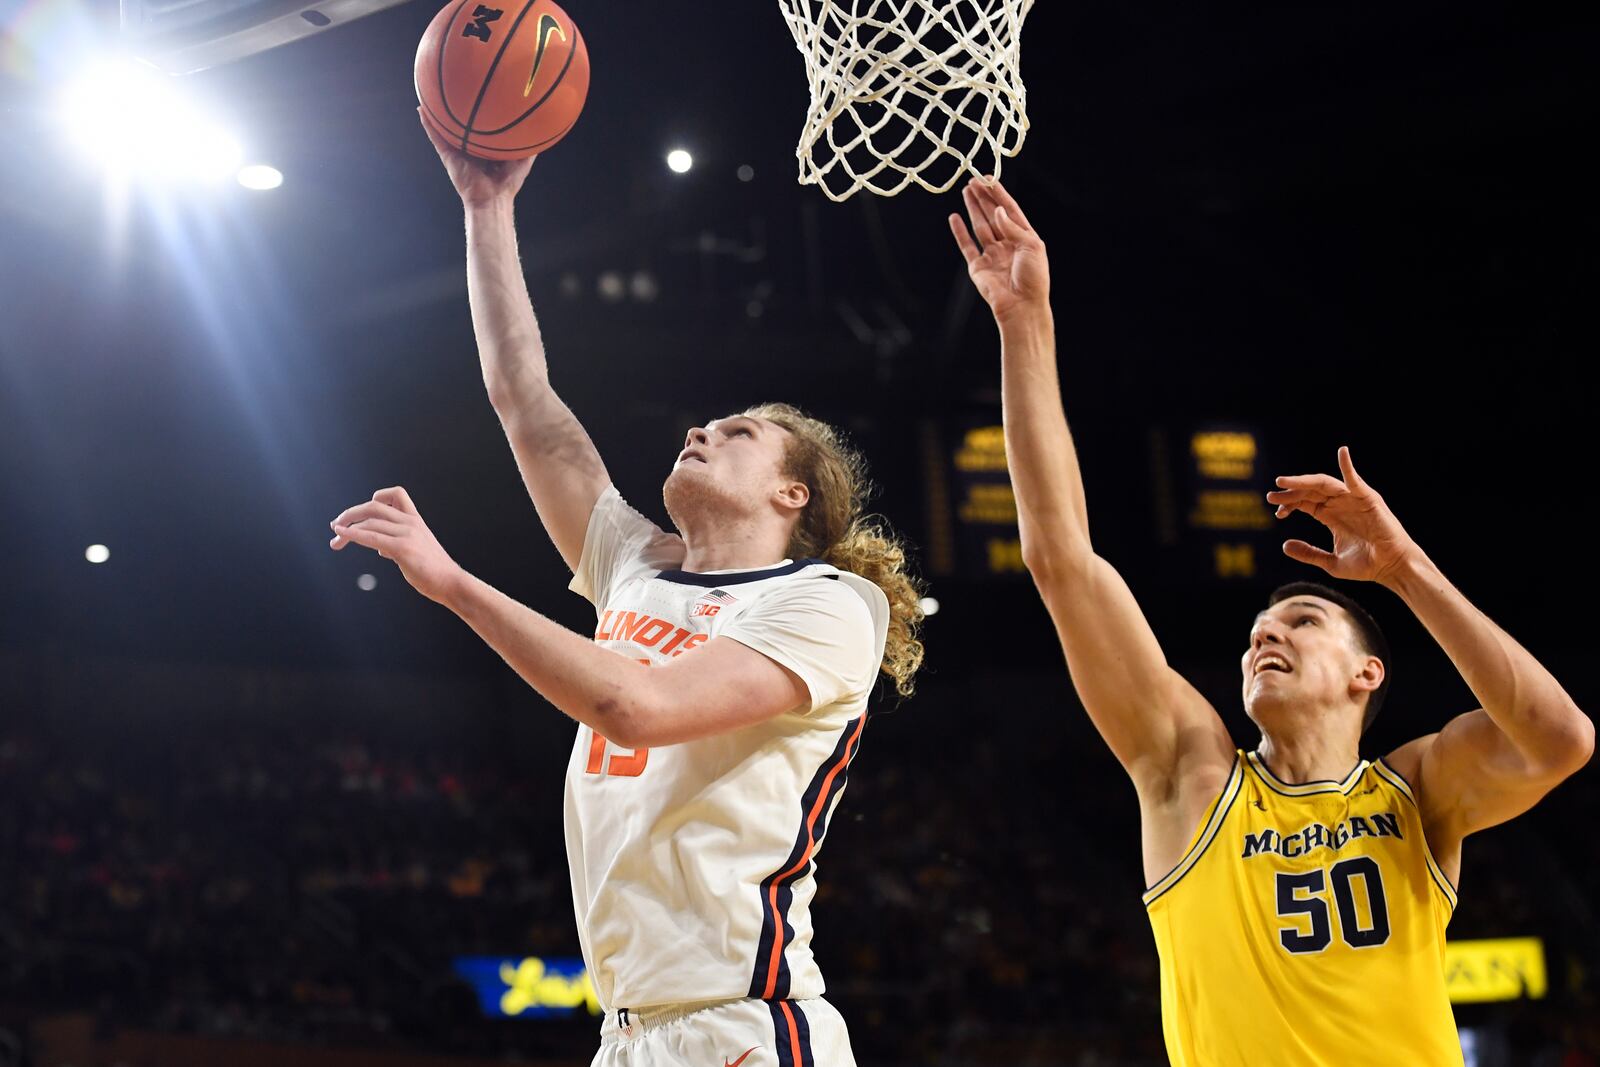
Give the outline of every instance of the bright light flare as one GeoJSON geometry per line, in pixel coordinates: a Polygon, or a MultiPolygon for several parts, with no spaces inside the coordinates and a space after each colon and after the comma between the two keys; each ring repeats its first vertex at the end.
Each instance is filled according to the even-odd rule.
{"type": "Polygon", "coordinates": [[[920,599],[920,606],[924,615],[930,617],[938,613],[941,607],[940,603],[936,598],[930,597],[924,597],[920,599]]]}
{"type": "Polygon", "coordinates": [[[98,543],[87,546],[85,553],[85,558],[89,563],[98,564],[107,562],[110,557],[110,552],[107,546],[98,543]]]}
{"type": "Polygon", "coordinates": [[[174,89],[170,78],[149,65],[124,58],[95,64],[64,92],[60,105],[60,119],[77,147],[107,170],[119,176],[148,175],[171,178],[221,179],[236,172],[243,155],[238,140],[174,89]]]}
{"type": "Polygon", "coordinates": [[[693,157],[689,151],[679,148],[669,152],[666,158],[667,165],[674,173],[683,174],[689,172],[693,165],[693,157]]]}
{"type": "Polygon", "coordinates": [[[252,164],[240,168],[235,176],[240,185],[248,189],[262,191],[275,189],[283,185],[284,177],[281,171],[269,165],[261,164],[252,164]]]}

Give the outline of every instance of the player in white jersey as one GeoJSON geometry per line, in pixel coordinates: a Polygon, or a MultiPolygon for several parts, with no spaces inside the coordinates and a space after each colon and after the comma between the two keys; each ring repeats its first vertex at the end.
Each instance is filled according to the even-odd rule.
{"type": "Polygon", "coordinates": [[[605,1015],[596,1065],[848,1067],[854,1063],[843,1019],[821,996],[825,986],[810,949],[815,859],[865,729],[869,697],[881,672],[905,695],[921,659],[919,594],[893,536],[863,519],[864,467],[830,428],[785,405],[763,405],[691,430],[662,491],[676,534],[659,528],[622,501],[584,429],[550,387],[542,342],[518,264],[511,204],[532,163],[479,163],[434,140],[467,210],[469,294],[486,385],[545,528],[574,573],[570,588],[592,600],[599,616],[593,642],[541,616],[461,570],[440,547],[402,488],[385,489],[334,519],[332,547],[361,544],[395,561],[414,588],[457,613],[537,691],[580,723],[566,775],[565,821],[574,903],[584,955],[605,1015]]]}

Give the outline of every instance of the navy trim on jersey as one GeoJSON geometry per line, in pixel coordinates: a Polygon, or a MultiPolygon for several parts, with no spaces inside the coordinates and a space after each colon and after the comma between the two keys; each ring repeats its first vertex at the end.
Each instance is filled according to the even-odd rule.
{"type": "Polygon", "coordinates": [[[789,916],[793,898],[792,883],[815,867],[814,854],[825,835],[830,810],[847,782],[849,765],[858,752],[863,716],[846,722],[833,752],[821,764],[801,798],[799,828],[793,849],[783,863],[760,883],[760,903],[763,915],[762,929],[758,941],[749,996],[757,999],[786,998],[790,992],[791,974],[785,950],[795,937],[789,916]],[[775,951],[778,962],[775,980],[769,993],[768,980],[775,951]],[[808,824],[808,815],[820,802],[821,806],[815,824],[808,824]],[[782,919],[782,930],[776,929],[774,909],[782,919]],[[823,783],[828,783],[826,796],[822,797],[823,783]],[[771,904],[776,885],[776,905],[771,904]]]}
{"type": "MultiPolygon", "coordinates": [[[[1424,827],[1421,835],[1425,861],[1431,875],[1451,906],[1452,913],[1458,905],[1458,891],[1435,858],[1424,827]]],[[[1381,758],[1372,765],[1377,773],[1399,789],[1416,812],[1421,823],[1422,812],[1409,781],[1389,764],[1386,759],[1381,758]]]]}
{"type": "Polygon", "coordinates": [[[777,1001],[766,1001],[772,1018],[774,1030],[774,1046],[778,1067],[796,1067],[793,1057],[788,1023],[777,1001]]]}
{"type": "Polygon", "coordinates": [[[802,1056],[802,1062],[800,1067],[815,1067],[815,1063],[810,1034],[809,1023],[798,1001],[790,1001],[789,1006],[793,1012],[798,1032],[802,1056]]]}
{"type": "Polygon", "coordinates": [[[813,558],[794,561],[786,565],[768,569],[714,574],[703,574],[674,569],[659,572],[653,577],[675,583],[713,588],[724,585],[740,584],[790,575],[810,566],[826,563],[822,560],[813,558]]]}
{"type": "Polygon", "coordinates": [[[766,1000],[773,1021],[775,1050],[779,1067],[815,1067],[815,1060],[810,1036],[809,1022],[797,1001],[766,1000]],[[800,1047],[800,1059],[796,1060],[794,1054],[795,1043],[800,1047]],[[793,1027],[784,1009],[785,1004],[793,1017],[793,1027]]]}
{"type": "Polygon", "coordinates": [[[1347,794],[1359,783],[1362,773],[1371,764],[1361,759],[1344,778],[1339,780],[1314,780],[1298,783],[1287,782],[1275,775],[1260,756],[1258,751],[1251,751],[1247,756],[1247,761],[1263,783],[1274,792],[1287,797],[1303,797],[1333,792],[1347,794]],[[1308,788],[1314,786],[1328,786],[1322,789],[1308,788]]]}
{"type": "Polygon", "coordinates": [[[1211,815],[1202,825],[1194,843],[1174,867],[1149,887],[1143,894],[1143,902],[1147,908],[1177,885],[1194,867],[1220,833],[1221,828],[1238,797],[1243,791],[1243,759],[1238,750],[1228,778],[1214,803],[1211,815]]]}
{"type": "Polygon", "coordinates": [[[1386,757],[1380,757],[1375,763],[1387,771],[1404,786],[1404,791],[1420,812],[1420,805],[1416,805],[1415,791],[1408,779],[1397,770],[1388,761],[1386,757]]]}

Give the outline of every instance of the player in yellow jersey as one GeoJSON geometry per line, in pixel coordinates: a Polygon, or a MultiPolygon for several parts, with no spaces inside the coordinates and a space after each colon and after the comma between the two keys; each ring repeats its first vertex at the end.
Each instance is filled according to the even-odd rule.
{"type": "Polygon", "coordinates": [[[1170,1060],[1181,1067],[1333,1067],[1369,1062],[1424,1067],[1463,1063],[1441,971],[1465,836],[1519,815],[1588,761],[1595,727],[1545,668],[1450,584],[1340,449],[1341,479],[1319,474],[1280,478],[1268,498],[1282,519],[1301,511],[1332,531],[1331,552],[1291,539],[1283,551],[1340,579],[1377,582],[1398,595],[1445,650],[1482,706],[1370,764],[1358,747],[1387,687],[1386,646],[1372,618],[1343,592],[1305,582],[1278,590],[1253,622],[1241,664],[1243,704],[1261,734],[1254,752],[1238,751],[1214,708],[1170,666],[1125,582],[1091,545],[1081,475],[1061,405],[1045,245],[1004,188],[976,181],[963,190],[972,230],[955,214],[949,220],[975,285],[992,309],[1001,335],[1006,446],[1018,507],[1023,555],[1057,627],[1075,687],[1097,728],[1129,774],[1140,798],[1147,909],[1160,954],[1164,1032],[1170,1060]]]}

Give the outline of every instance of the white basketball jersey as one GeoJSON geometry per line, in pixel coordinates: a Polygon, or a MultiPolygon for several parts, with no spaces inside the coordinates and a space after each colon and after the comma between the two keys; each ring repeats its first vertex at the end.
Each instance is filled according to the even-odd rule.
{"type": "Polygon", "coordinates": [[[888,600],[872,583],[817,561],[794,561],[750,571],[697,574],[676,570],[685,555],[681,539],[660,530],[608,488],[592,512],[580,564],[570,586],[597,607],[596,642],[642,662],[660,664],[721,636],[736,640],[795,672],[810,692],[810,704],[732,733],[660,748],[628,751],[580,725],[566,775],[565,828],[577,923],[586,963],[605,1010],[753,997],[769,999],[819,997],[825,986],[810,949],[815,857],[861,741],[868,701],[882,660],[888,621],[888,600]]]}

